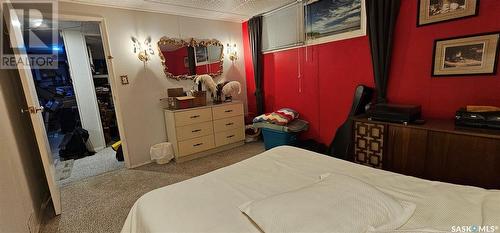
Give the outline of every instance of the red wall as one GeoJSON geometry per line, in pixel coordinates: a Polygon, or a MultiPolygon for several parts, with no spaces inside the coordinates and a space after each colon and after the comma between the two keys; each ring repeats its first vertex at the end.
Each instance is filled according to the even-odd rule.
{"type": "Polygon", "coordinates": [[[480,2],[479,16],[421,27],[415,27],[416,21],[417,4],[412,1],[402,1],[401,9],[396,30],[396,36],[388,94],[389,101],[404,103],[413,103],[422,105],[424,117],[435,118],[453,118],[455,111],[460,107],[466,105],[493,105],[500,106],[500,81],[498,73],[494,76],[470,76],[435,78],[431,78],[433,43],[434,39],[446,38],[500,30],[500,0],[484,0],[480,2]]]}
{"type": "MultiPolygon", "coordinates": [[[[302,48],[264,54],[264,88],[266,111],[272,111],[282,107],[290,107],[299,111],[302,118],[311,122],[311,128],[305,136],[317,139],[325,143],[330,143],[337,128],[345,119],[351,106],[354,89],[358,84],[374,86],[369,43],[367,36],[346,40],[333,42],[302,48]]],[[[500,21],[497,16],[500,11],[500,0],[482,0],[478,17],[442,23],[416,28],[417,8],[417,1],[402,1],[401,9],[396,28],[395,40],[388,92],[389,102],[422,105],[424,118],[453,118],[455,112],[459,107],[469,104],[494,105],[500,106],[500,80],[497,76],[480,76],[435,78],[431,77],[433,41],[437,39],[491,31],[500,30],[500,21]]],[[[254,100],[253,71],[248,41],[247,26],[245,22],[242,26],[245,46],[244,50],[247,80],[248,100],[254,100]]],[[[255,109],[254,105],[249,105],[249,111],[255,109]]]]}

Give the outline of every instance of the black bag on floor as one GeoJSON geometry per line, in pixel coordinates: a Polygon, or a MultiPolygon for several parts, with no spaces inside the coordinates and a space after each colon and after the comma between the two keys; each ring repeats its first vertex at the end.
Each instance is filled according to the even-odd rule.
{"type": "Polygon", "coordinates": [[[94,152],[89,151],[86,144],[89,138],[89,134],[87,130],[80,128],[76,128],[70,133],[65,134],[64,138],[59,146],[59,156],[64,159],[76,159],[95,154],[94,152]]]}

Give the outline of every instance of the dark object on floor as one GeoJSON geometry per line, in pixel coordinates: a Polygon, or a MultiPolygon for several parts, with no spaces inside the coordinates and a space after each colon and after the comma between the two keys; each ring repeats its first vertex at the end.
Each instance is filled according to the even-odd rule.
{"type": "Polygon", "coordinates": [[[63,139],[59,147],[59,155],[63,160],[70,159],[77,159],[81,158],[95,154],[95,152],[89,151],[86,144],[89,138],[89,134],[87,130],[80,128],[76,128],[73,132],[65,134],[63,139]]]}
{"type": "Polygon", "coordinates": [[[349,151],[350,145],[352,138],[352,122],[351,117],[357,115],[365,113],[365,107],[371,102],[373,95],[373,89],[369,87],[362,85],[356,86],[356,88],[352,106],[349,114],[346,120],[337,130],[334,138],[328,150],[328,154],[334,157],[346,160],[352,160],[349,151]]]}
{"type": "Polygon", "coordinates": [[[296,142],[294,146],[304,149],[312,151],[323,154],[327,154],[328,150],[328,148],[325,144],[315,141],[317,140],[312,139],[309,139],[305,140],[300,140],[296,142]]]}
{"type": "Polygon", "coordinates": [[[401,123],[411,123],[421,118],[421,105],[409,105],[387,104],[376,104],[373,108],[368,111],[368,117],[374,120],[390,122],[401,123]]]}
{"type": "Polygon", "coordinates": [[[472,127],[479,128],[483,128],[500,129],[500,111],[482,112],[471,112],[466,110],[466,108],[461,108],[456,112],[455,121],[456,126],[472,127]]]}

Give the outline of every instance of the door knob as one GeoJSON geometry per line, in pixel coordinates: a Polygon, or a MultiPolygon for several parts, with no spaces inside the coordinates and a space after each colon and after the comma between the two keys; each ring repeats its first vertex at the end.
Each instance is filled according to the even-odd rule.
{"type": "Polygon", "coordinates": [[[44,111],[44,107],[42,106],[38,107],[30,106],[26,109],[21,109],[21,113],[23,113],[23,114],[28,112],[32,114],[35,114],[39,112],[43,112],[44,111]]]}

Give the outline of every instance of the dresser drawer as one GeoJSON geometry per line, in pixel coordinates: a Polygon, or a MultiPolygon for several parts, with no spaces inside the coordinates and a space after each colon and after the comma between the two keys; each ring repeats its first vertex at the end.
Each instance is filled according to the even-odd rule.
{"type": "Polygon", "coordinates": [[[244,129],[242,128],[238,128],[240,129],[235,129],[221,132],[215,133],[215,143],[217,147],[233,143],[244,140],[245,135],[244,134],[244,129]]]}
{"type": "Polygon", "coordinates": [[[178,157],[186,156],[189,155],[211,149],[215,147],[214,142],[214,136],[212,135],[207,135],[209,136],[204,136],[197,138],[191,139],[184,141],[178,142],[178,149],[179,153],[178,157]]]}
{"type": "Polygon", "coordinates": [[[190,110],[186,111],[178,112],[175,113],[175,122],[177,127],[182,126],[198,123],[210,121],[212,120],[212,112],[210,108],[206,108],[204,109],[190,110]]]}
{"type": "Polygon", "coordinates": [[[198,137],[205,136],[213,134],[213,127],[212,122],[202,122],[204,123],[199,123],[185,126],[177,127],[176,131],[177,135],[177,139],[178,141],[182,141],[198,137]]]}
{"type": "Polygon", "coordinates": [[[244,114],[243,107],[243,105],[241,104],[231,104],[227,105],[217,106],[212,108],[213,112],[213,118],[215,119],[219,119],[237,116],[242,115],[244,114]]]}
{"type": "Polygon", "coordinates": [[[235,129],[242,129],[244,126],[244,120],[243,116],[235,116],[237,117],[233,117],[216,120],[214,122],[214,131],[216,132],[220,132],[235,129]]]}

